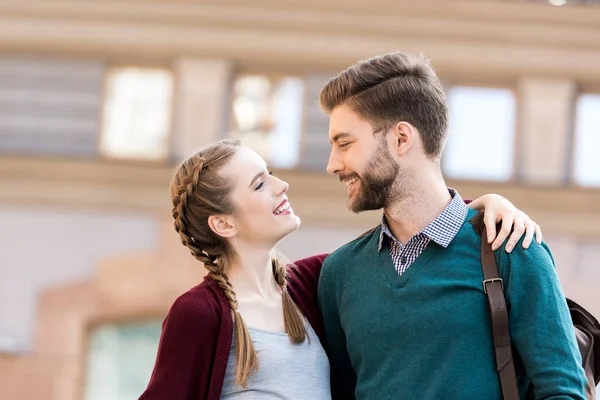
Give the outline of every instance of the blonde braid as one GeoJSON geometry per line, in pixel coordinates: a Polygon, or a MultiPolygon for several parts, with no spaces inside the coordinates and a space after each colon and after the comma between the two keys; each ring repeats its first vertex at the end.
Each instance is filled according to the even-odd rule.
{"type": "Polygon", "coordinates": [[[300,343],[304,341],[306,337],[306,329],[304,317],[292,299],[287,289],[287,285],[288,281],[287,276],[287,266],[274,256],[272,256],[272,267],[275,280],[282,291],[282,300],[284,319],[285,329],[293,343],[300,343]]]}
{"type": "Polygon", "coordinates": [[[209,275],[219,286],[223,291],[228,300],[233,313],[235,327],[236,353],[236,360],[237,364],[236,373],[236,380],[242,387],[247,388],[247,380],[250,372],[258,370],[259,363],[257,354],[247,327],[239,311],[238,304],[235,293],[232,286],[223,270],[223,266],[219,266],[220,260],[211,257],[203,254],[198,259],[203,262],[205,266],[209,271],[209,275]]]}
{"type": "MultiPolygon", "coordinates": [[[[180,236],[182,244],[188,248],[193,256],[199,261],[203,263],[213,281],[221,288],[227,299],[232,310],[235,327],[237,368],[236,369],[236,382],[245,388],[247,387],[247,380],[250,372],[258,369],[258,357],[247,327],[239,312],[237,299],[232,286],[224,270],[223,260],[219,257],[211,255],[196,245],[196,241],[188,231],[187,226],[186,211],[188,204],[188,199],[192,198],[198,187],[205,160],[200,158],[198,164],[194,169],[192,174],[186,176],[182,179],[172,200],[173,206],[174,227],[180,236]]],[[[182,166],[182,172],[187,172],[186,167],[182,166]]]]}

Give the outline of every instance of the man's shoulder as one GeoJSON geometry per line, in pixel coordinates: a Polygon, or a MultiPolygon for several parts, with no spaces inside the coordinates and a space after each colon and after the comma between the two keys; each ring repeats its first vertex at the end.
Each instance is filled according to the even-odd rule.
{"type": "MultiPolygon", "coordinates": [[[[552,266],[554,265],[554,260],[550,249],[546,242],[539,244],[534,240],[530,244],[529,248],[525,249],[521,246],[526,236],[523,235],[516,244],[514,249],[511,253],[507,253],[505,247],[508,242],[508,239],[494,252],[498,263],[503,265],[521,263],[529,266],[534,265],[539,262],[545,262],[552,266]]],[[[481,240],[486,240],[481,237],[483,226],[483,213],[480,212],[476,213],[470,212],[466,222],[461,230],[463,234],[461,236],[463,243],[471,246],[479,252],[481,244],[481,240]]],[[[501,229],[501,224],[497,225],[497,233],[501,229]]]]}
{"type": "MultiPolygon", "coordinates": [[[[469,209],[465,221],[451,243],[455,246],[461,246],[463,251],[466,247],[467,248],[476,253],[480,253],[481,249],[481,245],[484,216],[482,213],[475,210],[469,209]]],[[[500,224],[497,229],[500,230],[500,224]]]]}
{"type": "Polygon", "coordinates": [[[549,275],[555,275],[555,261],[549,246],[544,241],[540,244],[533,240],[528,249],[522,248],[523,237],[517,243],[511,253],[507,253],[505,249],[505,242],[500,248],[495,251],[495,255],[500,269],[508,269],[510,274],[517,274],[521,276],[529,276],[536,279],[539,278],[543,279],[549,275]]]}
{"type": "Polygon", "coordinates": [[[358,236],[358,237],[342,246],[327,256],[323,263],[323,270],[331,268],[337,265],[342,265],[347,264],[348,260],[356,258],[360,253],[373,246],[377,246],[380,231],[381,229],[379,225],[358,236]]]}

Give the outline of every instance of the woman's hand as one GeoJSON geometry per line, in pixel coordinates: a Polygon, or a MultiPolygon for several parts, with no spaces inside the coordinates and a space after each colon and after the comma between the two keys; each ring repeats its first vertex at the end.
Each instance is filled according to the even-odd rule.
{"type": "Polygon", "coordinates": [[[539,225],[529,218],[527,214],[515,207],[508,199],[496,194],[486,194],[469,203],[468,206],[479,211],[484,211],[484,221],[488,234],[488,243],[492,243],[492,250],[498,249],[510,234],[510,237],[504,249],[509,253],[512,251],[519,240],[525,233],[525,237],[522,243],[523,248],[528,248],[535,234],[536,243],[541,244],[542,240],[542,233],[539,225]],[[502,220],[502,226],[496,237],[496,225],[502,220]]]}

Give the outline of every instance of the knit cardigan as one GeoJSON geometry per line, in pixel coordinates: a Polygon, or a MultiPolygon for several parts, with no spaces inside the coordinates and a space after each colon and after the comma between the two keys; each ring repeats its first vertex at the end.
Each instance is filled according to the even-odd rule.
{"type": "MultiPolygon", "coordinates": [[[[210,278],[206,276],[203,282],[177,298],[164,320],[156,361],[148,387],[138,400],[220,400],[233,334],[233,320],[231,316],[231,309],[223,290],[210,278]]],[[[317,287],[322,263],[326,255],[322,254],[297,261],[288,271],[288,292],[318,336],[323,341],[322,321],[318,310],[317,295],[317,287]]]]}

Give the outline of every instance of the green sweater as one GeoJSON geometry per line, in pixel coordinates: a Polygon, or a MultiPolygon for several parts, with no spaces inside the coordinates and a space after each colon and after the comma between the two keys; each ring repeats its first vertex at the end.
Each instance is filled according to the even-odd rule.
{"type": "MultiPolygon", "coordinates": [[[[470,209],[466,222],[446,249],[432,241],[404,274],[398,276],[386,246],[377,251],[380,228],[344,246],[329,256],[324,262],[319,283],[319,304],[324,320],[326,344],[332,370],[332,387],[345,398],[384,400],[390,399],[461,399],[501,399],[501,390],[494,357],[487,297],[482,290],[483,277],[480,261],[480,238],[468,220],[477,213],[470,209]]],[[[529,381],[533,384],[536,398],[551,399],[585,399],[585,378],[568,310],[548,246],[534,243],[526,251],[519,244],[511,254],[498,250],[496,254],[510,315],[510,330],[516,354],[515,361],[522,398],[529,381]]]]}

